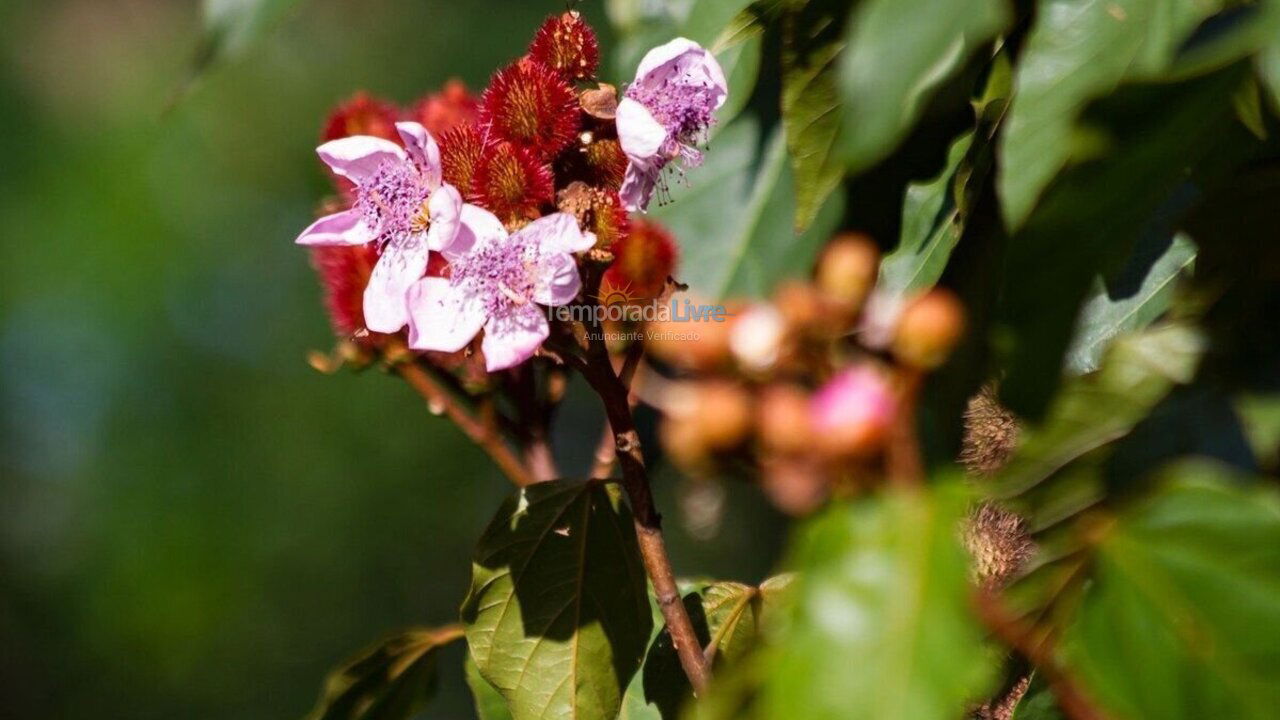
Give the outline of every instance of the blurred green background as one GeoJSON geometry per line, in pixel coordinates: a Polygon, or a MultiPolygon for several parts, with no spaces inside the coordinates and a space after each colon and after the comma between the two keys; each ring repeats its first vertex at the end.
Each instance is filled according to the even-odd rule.
{"type": "MultiPolygon", "coordinates": [[[[187,72],[200,30],[200,3],[163,0],[0,2],[0,229],[0,716],[28,718],[298,718],[311,708],[325,672],[380,635],[406,625],[450,622],[467,585],[470,548],[508,488],[484,457],[400,383],[376,372],[323,376],[306,366],[306,352],[332,343],[308,257],[291,242],[329,186],[312,153],[322,121],[331,105],[361,88],[406,104],[455,75],[479,89],[493,70],[521,54],[540,19],[565,7],[553,1],[312,0],[285,17],[266,41],[207,76],[167,114],[164,109],[187,72]]],[[[677,568],[755,582],[773,564],[782,522],[747,488],[731,488],[725,524],[714,528],[715,492],[703,492],[684,504],[704,516],[681,523],[676,479],[659,474],[677,568]]],[[[568,403],[558,435],[567,468],[585,468],[601,422],[593,401],[579,392],[568,403]]],[[[423,717],[460,718],[472,713],[461,675],[461,647],[444,656],[440,695],[423,717]]],[[[609,35],[599,2],[588,0],[581,8],[599,31],[608,58],[609,35]]]]}

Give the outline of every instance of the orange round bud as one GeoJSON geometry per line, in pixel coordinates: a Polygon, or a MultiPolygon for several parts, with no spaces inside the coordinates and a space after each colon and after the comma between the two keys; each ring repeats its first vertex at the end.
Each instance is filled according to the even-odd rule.
{"type": "Polygon", "coordinates": [[[840,458],[870,455],[880,448],[896,416],[897,403],[892,390],[884,376],[872,367],[858,365],[842,371],[834,377],[814,395],[810,406],[811,420],[817,445],[827,455],[840,458]]]}
{"type": "Polygon", "coordinates": [[[764,447],[771,452],[790,454],[803,454],[813,450],[814,434],[810,419],[810,401],[807,393],[799,387],[788,385],[775,385],[766,388],[761,396],[757,410],[757,432],[764,447]]]}
{"type": "Polygon", "coordinates": [[[712,381],[700,385],[696,390],[694,410],[690,417],[696,422],[705,445],[713,451],[728,450],[741,443],[751,429],[753,417],[751,397],[745,389],[733,383],[720,381],[712,381]]]}
{"type": "Polygon", "coordinates": [[[879,249],[871,237],[856,233],[842,233],[834,238],[825,249],[817,267],[817,285],[827,297],[851,309],[860,307],[873,287],[878,273],[879,249]]]}
{"type": "Polygon", "coordinates": [[[708,371],[726,365],[730,358],[730,346],[733,323],[729,321],[706,320],[695,322],[673,318],[668,320],[648,323],[645,338],[647,350],[658,359],[681,368],[697,371],[708,371]]]}
{"type": "Polygon", "coordinates": [[[903,311],[898,322],[892,345],[893,353],[904,363],[922,369],[933,369],[943,364],[965,330],[965,316],[963,306],[955,294],[948,290],[938,288],[928,292],[912,301],[903,311]]]}

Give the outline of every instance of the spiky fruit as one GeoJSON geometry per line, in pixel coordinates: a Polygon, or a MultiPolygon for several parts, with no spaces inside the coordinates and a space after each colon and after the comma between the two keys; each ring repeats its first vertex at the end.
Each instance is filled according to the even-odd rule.
{"type": "Polygon", "coordinates": [[[554,190],[551,170],[530,151],[508,142],[500,142],[484,154],[473,178],[470,195],[474,201],[489,210],[507,225],[518,225],[539,216],[543,205],[552,202],[554,190]]]}
{"type": "Polygon", "coordinates": [[[998,402],[994,387],[987,385],[969,399],[964,416],[964,428],[960,460],[969,472],[978,475],[990,475],[1001,469],[1005,465],[1016,446],[1019,437],[1020,427],[1016,416],[998,402]]]}
{"type": "Polygon", "coordinates": [[[356,135],[367,135],[390,140],[397,143],[401,142],[395,126],[400,112],[394,104],[375,98],[364,92],[359,92],[334,108],[327,121],[321,136],[322,141],[328,141],[356,135]]]}
{"type": "Polygon", "coordinates": [[[479,116],[479,100],[470,93],[463,82],[455,78],[449,80],[439,92],[428,95],[416,103],[410,116],[438,138],[458,126],[475,123],[479,116]]]}
{"type": "Polygon", "coordinates": [[[988,503],[980,506],[970,517],[965,527],[964,540],[974,560],[974,574],[978,582],[985,587],[996,589],[1004,587],[1018,572],[1033,553],[1034,547],[1023,521],[1020,517],[995,505],[988,503]]]}
{"type": "Polygon", "coordinates": [[[602,187],[616,191],[620,188],[627,166],[628,160],[618,140],[612,137],[598,137],[598,131],[583,131],[576,142],[562,153],[557,160],[557,175],[562,181],[581,181],[594,186],[602,187]]]}
{"type": "Polygon", "coordinates": [[[548,161],[575,140],[580,122],[580,109],[577,96],[567,82],[554,71],[537,61],[526,58],[496,73],[482,97],[481,118],[497,137],[532,151],[548,161]]]}
{"type": "Polygon", "coordinates": [[[598,65],[599,55],[598,41],[594,32],[577,11],[570,11],[557,16],[549,17],[538,30],[529,49],[529,56],[571,80],[582,80],[594,76],[598,65]]]}
{"type": "Polygon", "coordinates": [[[480,129],[475,124],[465,124],[443,133],[439,140],[443,179],[456,188],[465,198],[471,198],[474,193],[474,179],[489,147],[480,129]]]}
{"type": "Polygon", "coordinates": [[[322,285],[324,300],[334,332],[341,337],[350,338],[363,343],[374,343],[382,336],[375,333],[366,333],[363,309],[363,295],[373,268],[379,256],[373,244],[355,246],[312,247],[311,260],[322,285]]]}
{"type": "Polygon", "coordinates": [[[557,209],[575,216],[584,229],[594,233],[597,239],[596,248],[610,249],[627,237],[630,230],[630,222],[627,213],[616,192],[596,187],[589,186],[582,182],[575,181],[557,194],[557,209]]]}
{"type": "Polygon", "coordinates": [[[630,232],[613,245],[615,260],[603,277],[601,285],[601,297],[610,292],[625,293],[631,300],[651,300],[657,297],[664,288],[668,277],[674,272],[678,252],[673,238],[665,229],[653,222],[638,219],[631,221],[630,232]]]}

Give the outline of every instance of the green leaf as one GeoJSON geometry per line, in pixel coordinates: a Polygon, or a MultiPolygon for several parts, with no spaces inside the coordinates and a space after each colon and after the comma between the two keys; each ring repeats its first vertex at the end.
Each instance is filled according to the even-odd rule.
{"type": "MultiPolygon", "coordinates": [[[[1111,92],[1122,82],[1156,78],[1171,65],[1178,48],[1198,23],[1218,9],[1222,0],[1040,0],[1037,5],[1036,19],[1018,63],[1013,104],[1001,142],[998,186],[1006,221],[1013,229],[1022,226],[1050,182],[1072,160],[1072,134],[1076,119],[1090,101],[1111,92]]],[[[1151,113],[1159,115],[1164,110],[1153,106],[1151,113]]]]}
{"type": "Polygon", "coordinates": [[[1063,472],[1074,462],[1129,433],[1175,386],[1192,381],[1206,342],[1197,331],[1177,324],[1117,338],[1107,350],[1099,372],[1071,380],[1058,395],[1043,422],[1025,427],[1014,455],[991,485],[992,495],[1003,500],[1016,500],[1027,515],[1033,530],[1055,521],[1094,501],[1101,489],[1089,484],[1097,481],[1096,474],[1063,472]],[[1039,487],[1052,478],[1058,479],[1048,487],[1039,487]]]}
{"type": "Polygon", "coordinates": [[[854,6],[845,37],[847,50],[840,64],[840,93],[844,103],[842,147],[843,157],[851,171],[859,171],[884,158],[902,140],[917,120],[934,91],[1007,26],[1012,16],[1005,0],[867,0],[854,6]]]}
{"type": "Polygon", "coordinates": [[[1240,416],[1246,437],[1259,465],[1274,472],[1280,464],[1280,393],[1246,392],[1236,398],[1234,404],[1236,412],[1240,416]]]}
{"type": "Polygon", "coordinates": [[[779,127],[764,135],[758,117],[748,112],[724,128],[708,150],[703,166],[689,172],[686,180],[672,179],[672,203],[651,209],[650,216],[670,229],[681,243],[680,280],[689,284],[693,293],[713,301],[733,295],[766,296],[783,278],[807,276],[817,253],[833,231],[843,212],[843,196],[835,194],[806,233],[795,234],[792,223],[795,205],[793,185],[782,131],[779,127]]]}
{"type": "Polygon", "coordinates": [[[203,0],[202,9],[204,30],[188,78],[179,90],[179,94],[186,91],[206,72],[216,64],[239,56],[270,30],[291,10],[300,4],[302,0],[203,0]]]}
{"type": "Polygon", "coordinates": [[[1059,706],[1056,699],[1047,685],[1039,674],[1035,673],[1026,692],[1017,704],[1012,715],[1012,720],[1067,720],[1059,706]]]}
{"type": "Polygon", "coordinates": [[[1269,92],[1271,107],[1274,113],[1280,115],[1280,38],[1272,40],[1260,53],[1257,62],[1260,75],[1269,92]]]}
{"type": "Polygon", "coordinates": [[[560,717],[587,720],[617,716],[623,692],[639,665],[649,636],[651,619],[644,576],[630,514],[616,486],[596,481],[554,481],[526,487],[504,503],[478,543],[473,564],[471,589],[463,604],[462,615],[471,654],[481,675],[506,699],[514,720],[560,717]]]}
{"type": "Polygon", "coordinates": [[[1002,402],[1019,414],[1038,420],[1063,375],[1063,358],[1070,343],[1076,319],[1099,271],[1109,274],[1121,266],[1144,235],[1175,228],[1188,207],[1230,167],[1252,153],[1258,142],[1234,120],[1230,99],[1244,77],[1246,68],[1241,65],[1185,83],[1131,86],[1091,108],[1086,120],[1091,132],[1077,147],[1089,147],[1094,160],[1075,166],[1060,176],[1025,226],[1008,243],[994,337],[1005,377],[1001,386],[1002,402]]]}
{"type": "Polygon", "coordinates": [[[1097,546],[1093,579],[1076,619],[1064,639],[1063,654],[1095,698],[1115,717],[1152,717],[1167,720],[1218,718],[1260,720],[1273,718],[1280,703],[1280,495],[1274,486],[1250,486],[1219,467],[1201,461],[1178,465],[1166,473],[1164,491],[1119,517],[1097,546]]]}
{"type": "Polygon", "coordinates": [[[830,508],[803,530],[793,560],[798,576],[790,592],[788,625],[759,672],[765,686],[758,691],[757,718],[803,717],[809,720],[951,720],[964,705],[989,690],[994,668],[983,646],[983,632],[970,610],[969,561],[959,542],[959,526],[968,502],[958,488],[945,483],[926,490],[897,491],[830,508]]]}
{"type": "Polygon", "coordinates": [[[898,246],[882,258],[876,288],[878,293],[897,298],[902,298],[932,286],[941,278],[953,249],[959,241],[963,228],[953,189],[957,174],[973,143],[973,132],[967,132],[954,141],[949,150],[946,167],[936,178],[908,185],[903,202],[901,236],[898,246]]]}
{"type": "Polygon", "coordinates": [[[466,682],[472,693],[478,718],[482,720],[511,720],[511,714],[503,697],[490,683],[481,676],[475,663],[468,653],[464,666],[466,682]]]}
{"type": "Polygon", "coordinates": [[[781,109],[794,178],[796,195],[795,228],[802,232],[813,220],[830,194],[839,186],[844,174],[844,168],[837,151],[836,142],[842,123],[841,105],[837,74],[837,62],[843,48],[840,22],[844,13],[841,3],[809,2],[796,11],[787,13],[783,19],[781,70],[782,86],[781,109]]]}
{"type": "Polygon", "coordinates": [[[1196,246],[1184,233],[1167,240],[1167,246],[1154,262],[1142,257],[1134,258],[1120,274],[1111,287],[1100,279],[1095,282],[1094,290],[1084,303],[1076,324],[1075,336],[1066,354],[1065,363],[1069,372],[1080,374],[1096,370],[1109,340],[1122,333],[1139,330],[1151,324],[1168,310],[1173,298],[1175,282],[1192,264],[1196,256],[1196,246]]]}
{"type": "MultiPolygon", "coordinates": [[[[699,583],[683,597],[683,602],[705,651],[712,654],[714,672],[724,672],[742,662],[756,647],[767,618],[776,612],[779,599],[792,583],[793,575],[784,574],[769,579],[757,586],[728,581],[699,583]]],[[[692,691],[665,626],[651,642],[645,661],[642,682],[634,684],[628,691],[629,718],[675,718],[692,691]]]]}
{"type": "Polygon", "coordinates": [[[416,628],[394,635],[363,651],[329,676],[317,706],[308,716],[308,720],[407,720],[434,694],[437,652],[440,647],[462,637],[462,629],[457,626],[436,629],[416,628]]]}

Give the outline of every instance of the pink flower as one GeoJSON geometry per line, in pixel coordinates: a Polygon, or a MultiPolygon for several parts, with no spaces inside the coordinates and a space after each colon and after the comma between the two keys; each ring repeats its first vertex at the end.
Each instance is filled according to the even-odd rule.
{"type": "Polygon", "coordinates": [[[834,455],[861,455],[875,450],[883,441],[896,416],[896,401],[892,390],[882,374],[866,366],[855,366],[840,372],[815,393],[812,399],[810,412],[815,434],[822,449],[834,455]]]}
{"type": "Polygon", "coordinates": [[[648,52],[641,61],[634,81],[627,89],[617,108],[616,122],[620,143],[629,161],[620,193],[629,211],[642,210],[648,205],[655,187],[662,189],[662,171],[670,161],[681,157],[687,167],[697,167],[703,157],[695,146],[704,140],[715,110],[723,104],[727,96],[727,86],[722,69],[712,54],[693,41],[683,38],[677,38],[648,52]]]}
{"type": "Polygon", "coordinates": [[[410,321],[409,346],[415,349],[453,352],[464,348],[481,329],[485,330],[482,345],[487,369],[491,372],[515,366],[531,357],[549,334],[548,320],[539,305],[556,306],[572,302],[582,285],[573,253],[585,251],[595,244],[594,234],[582,232],[572,214],[556,213],[538,219],[513,234],[509,234],[495,215],[478,207],[466,204],[461,210],[461,227],[453,242],[442,251],[451,268],[449,277],[423,277],[408,290],[410,321]]]}
{"type": "Polygon", "coordinates": [[[368,330],[385,333],[398,332],[409,320],[404,293],[426,272],[429,250],[438,250],[451,243],[458,231],[462,200],[458,190],[442,182],[439,148],[429,133],[417,122],[402,122],[395,125],[406,148],[384,139],[368,136],[353,136],[330,141],[316,149],[320,157],[335,173],[355,183],[356,193],[353,208],[321,218],[302,232],[295,242],[310,246],[334,246],[376,243],[380,254],[363,294],[363,313],[368,330]]]}

